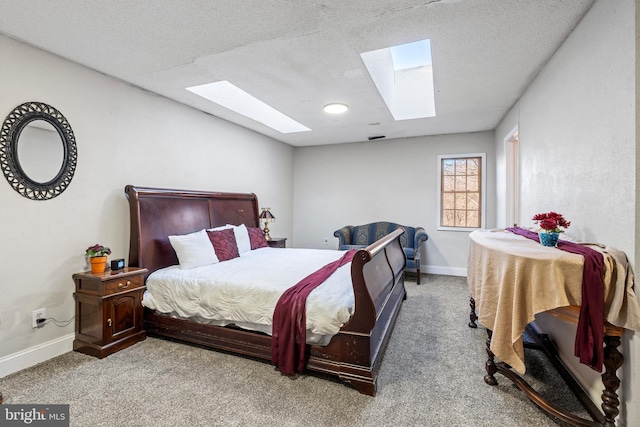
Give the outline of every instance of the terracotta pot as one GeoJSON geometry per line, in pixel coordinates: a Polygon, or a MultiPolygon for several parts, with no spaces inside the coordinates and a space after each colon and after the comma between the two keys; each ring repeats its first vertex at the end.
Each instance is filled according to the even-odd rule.
{"type": "Polygon", "coordinates": [[[89,258],[89,261],[91,265],[91,272],[94,273],[102,273],[105,271],[107,262],[107,256],[96,256],[98,257],[93,257],[89,258]]]}

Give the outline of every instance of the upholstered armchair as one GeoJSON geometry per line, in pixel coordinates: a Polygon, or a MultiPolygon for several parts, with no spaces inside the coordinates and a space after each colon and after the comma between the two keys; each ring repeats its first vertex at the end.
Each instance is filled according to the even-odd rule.
{"type": "Polygon", "coordinates": [[[334,236],[339,239],[339,245],[338,249],[343,250],[363,248],[399,228],[402,228],[406,231],[400,236],[400,241],[406,256],[406,269],[415,269],[417,273],[417,284],[420,284],[420,252],[421,245],[429,238],[424,229],[425,228],[405,226],[389,222],[377,222],[373,223],[355,226],[346,226],[334,232],[334,236]]]}

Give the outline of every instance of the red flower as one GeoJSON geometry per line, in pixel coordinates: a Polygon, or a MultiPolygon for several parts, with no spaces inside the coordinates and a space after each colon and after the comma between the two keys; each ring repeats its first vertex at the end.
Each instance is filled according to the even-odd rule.
{"type": "Polygon", "coordinates": [[[564,231],[558,227],[568,228],[570,226],[570,222],[565,220],[562,214],[554,212],[547,213],[543,213],[534,215],[533,220],[537,223],[539,223],[540,227],[548,232],[555,232],[559,233],[564,231]]]}

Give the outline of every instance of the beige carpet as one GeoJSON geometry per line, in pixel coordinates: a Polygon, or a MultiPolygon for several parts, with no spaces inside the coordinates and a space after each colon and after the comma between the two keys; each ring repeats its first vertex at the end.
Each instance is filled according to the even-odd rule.
{"type": "MultiPolygon", "coordinates": [[[[294,381],[282,376],[267,363],[170,341],[151,338],[101,360],[75,352],[71,352],[36,366],[0,379],[0,389],[5,397],[5,403],[69,403],[72,426],[389,426],[555,426],[560,424],[538,409],[504,377],[497,375],[500,385],[492,387],[483,383],[486,330],[468,328],[468,294],[465,278],[427,275],[419,287],[412,281],[407,282],[408,299],[404,302],[381,366],[376,398],[365,396],[340,383],[311,375],[303,375],[294,381]]],[[[541,354],[527,350],[529,361],[527,379],[550,399],[580,411],[579,405],[541,354]]]]}

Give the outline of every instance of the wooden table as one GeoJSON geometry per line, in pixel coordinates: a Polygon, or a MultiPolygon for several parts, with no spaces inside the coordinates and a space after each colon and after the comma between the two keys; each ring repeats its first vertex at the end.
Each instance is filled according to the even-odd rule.
{"type": "Polygon", "coordinates": [[[498,384],[494,374],[499,372],[509,378],[540,408],[574,426],[615,426],[615,418],[619,413],[619,400],[616,391],[621,383],[615,372],[623,365],[623,357],[618,349],[625,328],[640,330],[640,308],[629,284],[620,275],[622,266],[617,264],[624,255],[612,248],[593,248],[602,252],[605,259],[605,302],[604,336],[605,372],[601,375],[604,386],[602,409],[604,416],[597,410],[592,415],[593,421],[582,419],[555,406],[536,393],[519,374],[525,373],[523,333],[536,314],[568,306],[580,306],[581,300],[583,257],[552,247],[545,247],[530,239],[502,230],[492,231],[481,230],[471,233],[467,274],[471,298],[470,327],[476,327],[476,319],[486,328],[488,333],[485,383],[492,385],[498,384]],[[496,364],[495,357],[503,361],[496,364]],[[476,316],[476,306],[480,314],[476,316]]]}

